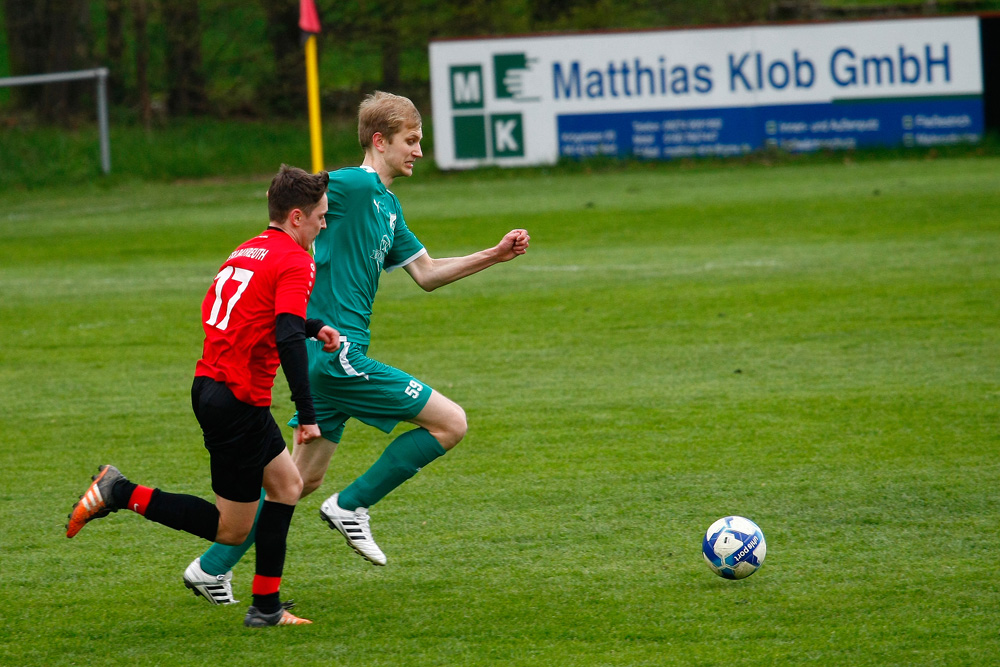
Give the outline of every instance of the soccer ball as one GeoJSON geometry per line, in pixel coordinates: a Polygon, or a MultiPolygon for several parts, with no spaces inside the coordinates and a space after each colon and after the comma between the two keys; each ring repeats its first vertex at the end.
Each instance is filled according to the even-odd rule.
{"type": "Polygon", "coordinates": [[[753,574],[763,563],[766,552],[766,545],[763,533],[755,523],[741,516],[728,516],[717,520],[708,529],[703,540],[703,555],[710,569],[718,575],[727,579],[743,579],[753,574]]]}

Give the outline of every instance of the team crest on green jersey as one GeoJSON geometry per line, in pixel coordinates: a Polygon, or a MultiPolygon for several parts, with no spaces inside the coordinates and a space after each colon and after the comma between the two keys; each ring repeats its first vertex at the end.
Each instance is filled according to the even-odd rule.
{"type": "Polygon", "coordinates": [[[391,247],[391,237],[387,235],[382,235],[380,242],[380,247],[372,251],[370,257],[377,262],[380,271],[384,263],[385,259],[391,247]]]}

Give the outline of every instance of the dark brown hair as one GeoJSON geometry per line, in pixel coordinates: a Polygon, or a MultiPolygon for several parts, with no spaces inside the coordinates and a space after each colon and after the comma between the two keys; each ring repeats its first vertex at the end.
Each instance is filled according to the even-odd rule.
{"type": "Polygon", "coordinates": [[[269,221],[283,223],[288,213],[297,208],[302,210],[305,215],[310,215],[325,194],[330,176],[326,171],[311,175],[302,169],[283,164],[268,189],[268,205],[269,221]]]}

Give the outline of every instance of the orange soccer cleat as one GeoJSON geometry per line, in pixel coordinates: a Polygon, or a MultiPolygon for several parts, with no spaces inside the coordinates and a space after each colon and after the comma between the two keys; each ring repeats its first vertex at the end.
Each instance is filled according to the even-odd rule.
{"type": "Polygon", "coordinates": [[[244,620],[245,627],[265,627],[283,625],[295,625],[312,624],[312,621],[297,617],[284,608],[272,614],[265,614],[261,612],[255,607],[251,606],[248,610],[244,620]]]}
{"type": "Polygon", "coordinates": [[[99,466],[99,473],[92,478],[92,483],[85,493],[74,506],[68,522],[66,534],[68,538],[72,538],[81,530],[84,525],[94,519],[101,518],[120,509],[115,505],[112,493],[112,487],[117,481],[125,479],[118,469],[110,465],[99,466]]]}

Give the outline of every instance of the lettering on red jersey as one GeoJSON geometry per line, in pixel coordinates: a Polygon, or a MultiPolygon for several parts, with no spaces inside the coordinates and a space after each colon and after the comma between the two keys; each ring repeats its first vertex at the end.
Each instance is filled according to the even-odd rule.
{"type": "Polygon", "coordinates": [[[230,255],[217,274],[202,303],[202,319],[205,336],[202,359],[197,364],[196,375],[208,377],[226,384],[238,399],[251,405],[268,406],[271,402],[271,391],[279,360],[275,338],[276,316],[284,312],[305,318],[308,300],[315,280],[315,266],[311,256],[284,232],[270,230],[243,244],[230,255]]]}

